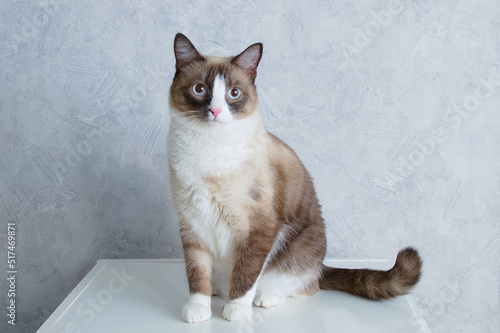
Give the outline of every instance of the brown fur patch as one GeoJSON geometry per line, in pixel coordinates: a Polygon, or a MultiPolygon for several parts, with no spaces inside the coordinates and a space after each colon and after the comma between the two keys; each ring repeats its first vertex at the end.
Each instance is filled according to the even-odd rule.
{"type": "Polygon", "coordinates": [[[261,186],[259,181],[258,180],[254,180],[254,181],[248,192],[250,197],[254,200],[256,201],[260,201],[262,199],[261,186]]]}
{"type": "Polygon", "coordinates": [[[184,255],[186,264],[186,268],[188,279],[190,293],[199,293],[205,295],[210,295],[211,289],[210,283],[211,269],[211,260],[208,264],[205,259],[212,257],[210,253],[200,248],[194,248],[187,247],[184,251],[184,255]]]}
{"type": "Polygon", "coordinates": [[[197,237],[193,232],[189,224],[184,221],[181,221],[181,239],[183,247],[186,269],[188,279],[190,294],[197,293],[209,296],[211,291],[210,283],[212,259],[212,254],[201,245],[197,237]]]}
{"type": "Polygon", "coordinates": [[[262,269],[267,256],[272,247],[273,243],[278,231],[278,224],[267,216],[259,212],[255,212],[251,217],[253,229],[246,237],[236,242],[233,262],[234,262],[231,278],[229,298],[231,300],[244,296],[254,285],[262,269]],[[267,228],[262,227],[267,224],[267,228]]]}

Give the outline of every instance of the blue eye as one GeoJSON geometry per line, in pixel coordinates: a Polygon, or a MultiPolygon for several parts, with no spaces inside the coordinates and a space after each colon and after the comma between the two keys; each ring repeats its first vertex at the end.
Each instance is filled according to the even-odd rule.
{"type": "Polygon", "coordinates": [[[241,94],[241,91],[237,88],[233,88],[229,90],[228,89],[227,95],[229,99],[234,99],[232,100],[239,98],[241,94]]]}
{"type": "Polygon", "coordinates": [[[204,96],[206,93],[206,89],[203,84],[198,84],[200,83],[196,84],[192,87],[192,89],[193,93],[198,96],[204,96]]]}

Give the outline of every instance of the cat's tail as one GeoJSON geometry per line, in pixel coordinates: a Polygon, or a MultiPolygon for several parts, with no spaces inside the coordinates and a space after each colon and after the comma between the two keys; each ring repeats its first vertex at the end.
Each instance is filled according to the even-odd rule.
{"type": "Polygon", "coordinates": [[[422,262],[418,253],[414,248],[405,248],[399,252],[394,266],[389,271],[382,271],[367,269],[345,269],[323,266],[322,275],[319,280],[320,288],[326,290],[336,290],[345,292],[374,300],[386,299],[405,294],[420,280],[422,262]]]}

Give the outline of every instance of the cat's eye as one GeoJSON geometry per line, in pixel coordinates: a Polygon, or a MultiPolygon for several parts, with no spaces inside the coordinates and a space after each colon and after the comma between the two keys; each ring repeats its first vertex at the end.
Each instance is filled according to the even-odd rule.
{"type": "Polygon", "coordinates": [[[204,85],[202,84],[196,83],[192,88],[194,94],[198,96],[204,96],[206,93],[206,89],[204,85]]]}
{"type": "Polygon", "coordinates": [[[236,99],[240,97],[241,93],[241,91],[237,88],[233,88],[229,90],[228,90],[227,94],[228,98],[232,99],[236,99]]]}

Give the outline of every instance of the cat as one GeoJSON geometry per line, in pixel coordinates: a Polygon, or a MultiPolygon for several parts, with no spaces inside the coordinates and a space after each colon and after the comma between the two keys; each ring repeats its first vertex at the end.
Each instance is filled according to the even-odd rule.
{"type": "Polygon", "coordinates": [[[422,262],[417,251],[412,248],[403,249],[398,254],[394,267],[388,271],[378,271],[366,269],[338,269],[323,265],[326,248],[325,225],[311,177],[293,150],[263,127],[259,113],[255,81],[263,50],[262,43],[253,44],[237,56],[224,58],[200,54],[186,36],[177,33],[174,41],[175,73],[170,90],[170,110],[171,120],[167,144],[171,189],[178,217],[190,293],[190,297],[182,312],[183,319],[188,322],[201,322],[211,318],[211,296],[219,294],[228,300],[223,309],[223,317],[231,322],[248,319],[252,314],[252,304],[266,308],[277,305],[286,298],[313,295],[321,289],[341,291],[375,300],[406,294],[419,281],[422,262]]]}

